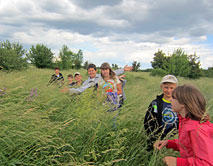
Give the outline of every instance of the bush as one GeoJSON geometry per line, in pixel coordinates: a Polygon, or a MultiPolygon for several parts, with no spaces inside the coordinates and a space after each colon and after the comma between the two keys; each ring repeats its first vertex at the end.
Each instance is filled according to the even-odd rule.
{"type": "Polygon", "coordinates": [[[21,58],[23,57],[19,55],[13,50],[8,49],[4,48],[0,48],[0,65],[3,70],[22,70],[22,69],[27,67],[27,63],[26,58],[21,58]]]}

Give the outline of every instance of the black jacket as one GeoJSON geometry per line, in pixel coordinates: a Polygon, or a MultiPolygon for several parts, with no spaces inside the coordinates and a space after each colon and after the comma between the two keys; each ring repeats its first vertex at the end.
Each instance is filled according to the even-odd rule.
{"type": "Polygon", "coordinates": [[[156,96],[156,99],[151,102],[146,113],[144,121],[144,127],[149,137],[149,139],[148,143],[152,145],[150,145],[151,147],[155,140],[159,138],[162,139],[173,129],[178,127],[178,124],[176,127],[174,124],[174,127],[169,129],[170,130],[164,130],[163,131],[164,127],[162,124],[162,116],[163,106],[163,102],[162,97],[163,99],[163,94],[156,96]]]}
{"type": "Polygon", "coordinates": [[[48,85],[54,83],[58,83],[56,84],[63,82],[64,80],[64,78],[62,74],[60,73],[59,72],[59,76],[58,78],[56,74],[54,74],[52,75],[50,80],[48,84],[48,85]]]}

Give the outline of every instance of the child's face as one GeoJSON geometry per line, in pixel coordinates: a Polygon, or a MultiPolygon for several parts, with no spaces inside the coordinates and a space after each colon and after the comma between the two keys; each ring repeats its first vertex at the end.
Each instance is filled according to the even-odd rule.
{"type": "Polygon", "coordinates": [[[78,74],[78,75],[75,76],[75,80],[78,82],[82,80],[82,76],[78,74]]]}
{"type": "Polygon", "coordinates": [[[178,100],[173,97],[172,98],[171,104],[172,106],[172,111],[174,112],[181,113],[184,109],[184,105],[180,104],[178,100]]]}
{"type": "Polygon", "coordinates": [[[58,75],[60,73],[59,69],[55,69],[55,73],[58,75]]]}
{"type": "Polygon", "coordinates": [[[72,77],[68,77],[68,82],[72,83],[73,79],[72,77]]]}
{"type": "Polygon", "coordinates": [[[172,97],[172,91],[176,88],[176,84],[174,83],[163,83],[162,85],[161,83],[161,88],[163,92],[164,96],[164,98],[169,99],[172,97]]]}
{"type": "Polygon", "coordinates": [[[104,77],[108,77],[109,75],[109,69],[101,69],[101,72],[104,77]]]}
{"type": "Polygon", "coordinates": [[[96,70],[94,68],[90,68],[88,69],[88,73],[90,77],[91,78],[95,78],[96,76],[96,70]]]}

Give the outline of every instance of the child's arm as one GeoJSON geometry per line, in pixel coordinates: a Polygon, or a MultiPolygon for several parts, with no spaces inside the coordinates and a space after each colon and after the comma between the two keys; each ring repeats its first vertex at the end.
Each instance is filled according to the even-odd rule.
{"type": "Polygon", "coordinates": [[[173,149],[177,151],[179,151],[178,143],[178,139],[174,139],[172,140],[168,140],[168,143],[166,147],[169,149],[173,149]]]}

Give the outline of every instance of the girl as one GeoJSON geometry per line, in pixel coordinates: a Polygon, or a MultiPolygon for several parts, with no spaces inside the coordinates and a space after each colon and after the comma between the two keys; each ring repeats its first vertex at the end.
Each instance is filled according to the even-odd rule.
{"type": "Polygon", "coordinates": [[[157,141],[154,145],[155,149],[161,150],[165,145],[167,148],[171,148],[175,150],[180,151],[180,157],[175,157],[167,156],[162,159],[169,166],[213,166],[213,125],[209,121],[210,117],[206,113],[206,102],[203,96],[199,90],[192,86],[188,85],[183,85],[175,88],[172,94],[172,111],[179,113],[179,138],[174,140],[167,140],[157,141]]]}
{"type": "Polygon", "coordinates": [[[101,77],[98,82],[98,86],[100,86],[102,87],[104,92],[107,96],[107,101],[113,105],[113,110],[116,110],[119,106],[119,95],[122,95],[122,90],[121,83],[119,79],[116,75],[112,70],[109,64],[105,62],[105,63],[102,64],[100,68],[101,68],[101,77]]]}

